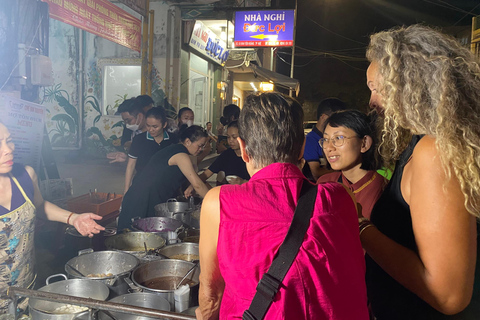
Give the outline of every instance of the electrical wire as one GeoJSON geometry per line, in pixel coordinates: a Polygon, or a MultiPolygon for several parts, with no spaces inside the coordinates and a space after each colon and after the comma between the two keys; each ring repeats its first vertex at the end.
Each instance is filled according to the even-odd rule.
{"type": "Polygon", "coordinates": [[[366,46],[367,44],[358,41],[347,37],[337,33],[321,25],[317,22],[311,18],[307,16],[305,16],[305,17],[318,26],[323,29],[333,34],[342,38],[356,43],[361,44],[366,46]]]}
{"type": "Polygon", "coordinates": [[[466,14],[470,14],[469,12],[460,8],[454,6],[448,3],[441,1],[439,1],[448,5],[443,5],[439,3],[427,0],[422,0],[425,2],[441,7],[455,11],[460,12],[466,14]]]}
{"type": "Polygon", "coordinates": [[[32,45],[35,40],[39,29],[42,23],[42,20],[40,20],[35,32],[35,33],[28,47],[25,47],[25,54],[19,62],[15,65],[4,83],[0,88],[0,91],[2,91],[11,78],[11,77],[13,73],[17,68],[20,64],[24,62],[27,55],[28,55],[28,51],[32,46],[32,45]]]}
{"type": "Polygon", "coordinates": [[[246,62],[248,54],[248,52],[245,52],[244,60],[243,61],[240,65],[234,66],[225,66],[226,69],[230,69],[237,68],[243,66],[246,62]]]}
{"type": "Polygon", "coordinates": [[[473,15],[472,11],[473,13],[473,9],[474,10],[478,7],[480,6],[480,3],[478,4],[471,10],[470,11],[470,12],[466,14],[461,18],[453,24],[454,26],[458,24],[458,23],[469,15],[471,14],[473,15]]]}

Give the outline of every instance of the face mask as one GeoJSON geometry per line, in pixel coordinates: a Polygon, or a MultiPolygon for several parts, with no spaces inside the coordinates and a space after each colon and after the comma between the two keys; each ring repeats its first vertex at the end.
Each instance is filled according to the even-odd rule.
{"type": "Polygon", "coordinates": [[[133,125],[127,124],[126,127],[128,129],[134,131],[134,132],[138,130],[139,126],[138,124],[131,124],[133,125]]]}
{"type": "Polygon", "coordinates": [[[136,122],[137,122],[137,120],[136,118],[135,124],[126,124],[126,128],[133,131],[134,132],[138,130],[139,126],[136,122]]]}
{"type": "Polygon", "coordinates": [[[187,120],[186,123],[188,127],[192,126],[193,124],[193,120],[187,120]]]}

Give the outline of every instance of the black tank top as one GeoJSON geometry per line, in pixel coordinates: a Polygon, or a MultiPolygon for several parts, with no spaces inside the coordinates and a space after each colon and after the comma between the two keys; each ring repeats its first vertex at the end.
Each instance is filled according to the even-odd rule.
{"type": "Polygon", "coordinates": [[[182,144],[175,144],[167,147],[157,152],[150,160],[143,170],[134,180],[131,186],[123,198],[121,210],[118,223],[118,229],[129,228],[131,224],[131,219],[135,217],[145,218],[146,217],[155,216],[155,205],[166,202],[170,198],[176,196],[180,187],[187,179],[177,165],[171,166],[167,164],[170,158],[179,153],[184,153],[188,154],[187,148],[182,144]]]}
{"type": "MultiPolygon", "coordinates": [[[[367,270],[366,277],[368,296],[374,314],[377,320],[405,320],[416,319],[420,320],[441,319],[480,319],[479,306],[471,304],[465,311],[453,316],[447,316],[437,311],[413,293],[404,287],[391,277],[367,254],[366,259],[367,270]]],[[[396,242],[418,253],[414,236],[409,205],[405,201],[401,193],[401,181],[404,169],[410,158],[416,145],[423,136],[414,136],[410,143],[397,162],[392,178],[381,196],[372,211],[371,220],[381,232],[396,242]]],[[[474,290],[474,297],[478,285],[477,280],[474,290]]],[[[479,269],[477,264],[477,274],[479,269]]]]}

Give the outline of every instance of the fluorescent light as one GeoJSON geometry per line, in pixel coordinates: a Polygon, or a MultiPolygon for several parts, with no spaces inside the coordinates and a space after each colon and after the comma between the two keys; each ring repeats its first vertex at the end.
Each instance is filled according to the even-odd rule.
{"type": "Polygon", "coordinates": [[[221,27],[221,29],[220,38],[225,41],[226,41],[227,37],[226,32],[226,27],[221,27]]]}
{"type": "Polygon", "coordinates": [[[252,82],[250,82],[250,84],[256,93],[258,91],[254,83],[252,82]]]}

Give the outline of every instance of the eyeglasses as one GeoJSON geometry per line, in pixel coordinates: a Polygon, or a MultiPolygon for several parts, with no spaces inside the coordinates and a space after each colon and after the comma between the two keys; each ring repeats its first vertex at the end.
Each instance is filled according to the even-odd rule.
{"type": "Polygon", "coordinates": [[[357,138],[357,136],[347,137],[346,137],[342,135],[335,135],[331,137],[333,138],[327,139],[329,138],[321,138],[318,143],[323,148],[324,148],[330,144],[331,141],[335,147],[340,147],[344,145],[346,139],[357,138]]]}

